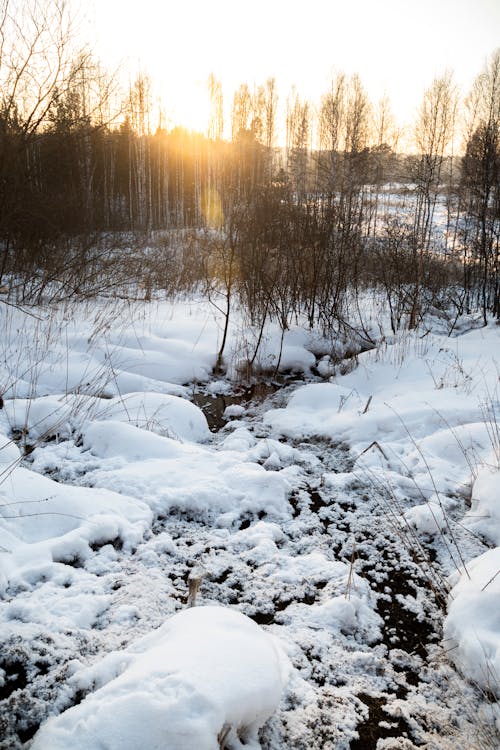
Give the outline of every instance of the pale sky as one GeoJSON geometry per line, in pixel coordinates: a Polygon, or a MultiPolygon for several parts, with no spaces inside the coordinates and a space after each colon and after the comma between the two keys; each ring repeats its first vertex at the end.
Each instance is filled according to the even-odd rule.
{"type": "Polygon", "coordinates": [[[99,58],[112,68],[121,62],[126,70],[136,71],[139,66],[152,77],[156,91],[171,121],[206,130],[206,81],[211,71],[222,83],[227,104],[239,83],[260,84],[272,75],[276,78],[282,104],[293,84],[302,96],[318,104],[321,95],[327,88],[333,70],[358,73],[372,100],[376,102],[387,92],[395,115],[401,123],[412,121],[423,94],[435,76],[451,68],[460,88],[465,94],[487,58],[500,43],[500,0],[301,0],[253,0],[249,2],[237,0],[95,0],[87,14],[87,35],[99,58]]]}

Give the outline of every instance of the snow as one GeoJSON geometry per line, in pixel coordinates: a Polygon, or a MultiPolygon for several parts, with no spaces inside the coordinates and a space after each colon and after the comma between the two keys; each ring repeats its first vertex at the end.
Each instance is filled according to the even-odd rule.
{"type": "Polygon", "coordinates": [[[234,450],[215,451],[188,443],[181,444],[169,438],[149,435],[142,442],[141,431],[129,425],[123,433],[115,422],[92,425],[84,434],[84,446],[95,456],[101,459],[97,468],[87,472],[87,481],[146,503],[157,514],[165,514],[176,508],[182,511],[209,515],[215,512],[228,515],[219,519],[219,523],[229,523],[246,511],[254,513],[263,512],[280,517],[287,514],[290,471],[284,470],[270,474],[260,465],[242,460],[241,453],[234,450]]]}
{"type": "Polygon", "coordinates": [[[119,661],[114,653],[93,670],[93,678],[106,683],[81,703],[47,722],[34,739],[32,750],[97,750],[104,746],[109,750],[151,750],[158,747],[167,750],[218,750],[218,738],[225,735],[233,747],[259,748],[258,731],[279,704],[289,668],[287,659],[274,639],[241,613],[220,607],[198,607],[178,613],[157,630],[119,654],[119,661]],[[121,673],[110,680],[111,669],[119,667],[121,673]]]}
{"type": "Polygon", "coordinates": [[[132,393],[109,399],[102,399],[94,397],[76,397],[71,395],[59,397],[50,396],[30,399],[13,399],[5,404],[5,417],[11,429],[23,432],[27,440],[32,441],[45,437],[68,438],[88,420],[113,420],[127,422],[147,430],[178,439],[199,442],[207,440],[210,434],[205,416],[197,406],[180,396],[144,392],[132,393]]]}
{"type": "Polygon", "coordinates": [[[245,409],[242,405],[236,404],[232,404],[227,407],[224,411],[223,417],[228,420],[236,417],[236,418],[240,417],[245,413],[245,409]]]}
{"type": "Polygon", "coordinates": [[[348,443],[357,456],[356,471],[370,475],[374,489],[389,488],[396,506],[405,495],[414,497],[417,503],[402,512],[405,523],[422,539],[451,537],[451,570],[456,569],[445,633],[457,641],[457,650],[450,655],[468,676],[483,687],[498,693],[500,640],[500,620],[491,612],[500,612],[500,599],[498,586],[482,593],[478,582],[494,577],[499,568],[498,547],[472,561],[463,569],[461,543],[455,542],[457,496],[467,495],[472,485],[472,507],[464,516],[463,525],[494,546],[500,544],[500,515],[498,499],[500,480],[498,448],[495,442],[498,408],[498,377],[494,359],[489,360],[485,353],[498,351],[499,329],[490,328],[465,334],[451,345],[436,336],[428,336],[424,350],[417,342],[412,352],[407,341],[397,342],[391,348],[359,355],[359,368],[334,382],[305,385],[294,392],[285,407],[268,411],[263,421],[283,436],[319,436],[348,443]],[[468,580],[471,570],[475,571],[472,582],[468,580]]]}
{"type": "Polygon", "coordinates": [[[58,571],[57,562],[83,561],[93,554],[91,546],[120,538],[124,546],[130,549],[141,539],[152,518],[150,510],[144,503],[102,488],[93,489],[63,485],[20,466],[15,466],[1,484],[0,517],[3,521],[0,527],[0,543],[3,553],[0,557],[0,591],[4,591],[7,585],[25,586],[41,579],[47,580],[58,571]]]}
{"type": "Polygon", "coordinates": [[[500,659],[500,539],[498,427],[498,326],[491,325],[451,338],[437,334],[401,333],[358,355],[354,367],[336,368],[342,346],[296,325],[284,334],[272,323],[265,331],[257,365],[264,372],[292,372],[282,389],[261,402],[238,399],[233,376],[254,335],[235,315],[225,359],[227,377],[212,378],[222,323],[202,302],[154,303],[105,322],[109,308],[97,301],[80,309],[50,310],[47,325],[9,309],[4,327],[5,352],[0,368],[4,405],[0,412],[0,614],[3,655],[0,670],[7,743],[39,727],[31,748],[218,748],[218,736],[228,730],[227,747],[299,748],[347,750],[368,713],[366,699],[387,699],[387,718],[422,746],[435,742],[433,727],[458,726],[458,746],[472,746],[478,705],[486,725],[498,714],[500,659]],[[225,425],[212,433],[203,410],[192,401],[196,393],[218,401],[225,425]],[[185,610],[188,582],[194,571],[200,571],[199,606],[185,610]],[[422,556],[429,561],[433,585],[448,603],[445,620],[433,598],[422,556]],[[20,664],[26,665],[26,686],[20,687],[20,664]]]}
{"type": "Polygon", "coordinates": [[[207,440],[210,435],[206,418],[200,409],[190,402],[177,396],[147,393],[130,393],[125,396],[112,399],[103,404],[97,416],[98,420],[118,420],[128,422],[144,429],[181,440],[200,442],[207,440]]]}
{"type": "Polygon", "coordinates": [[[442,533],[446,529],[447,523],[447,519],[445,510],[439,499],[435,494],[427,503],[417,505],[405,512],[404,517],[420,534],[426,534],[430,536],[442,533]]]}
{"type": "Polygon", "coordinates": [[[304,617],[306,623],[313,628],[326,630],[334,634],[339,632],[348,633],[362,632],[368,643],[377,641],[380,637],[380,628],[383,623],[380,617],[375,613],[364,598],[354,595],[348,598],[343,596],[335,597],[317,606],[313,605],[306,609],[306,605],[296,605],[286,614],[299,620],[304,617]]]}
{"type": "Polygon", "coordinates": [[[444,629],[444,638],[451,657],[460,668],[484,690],[500,695],[498,677],[500,673],[500,606],[500,548],[496,547],[469,562],[463,570],[453,578],[455,584],[450,593],[450,603],[444,629]]]}
{"type": "Polygon", "coordinates": [[[465,525],[475,532],[480,534],[493,545],[500,547],[500,497],[499,474],[498,469],[490,464],[480,467],[472,486],[471,503],[471,509],[465,516],[464,521],[465,525]]]}

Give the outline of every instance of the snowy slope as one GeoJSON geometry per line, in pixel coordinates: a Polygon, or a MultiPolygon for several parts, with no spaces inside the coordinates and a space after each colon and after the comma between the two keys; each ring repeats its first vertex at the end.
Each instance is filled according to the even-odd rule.
{"type": "MultiPolygon", "coordinates": [[[[285,336],[283,366],[310,380],[291,382],[264,402],[238,401],[234,382],[211,380],[221,323],[200,303],[148,306],[105,326],[106,308],[93,308],[51,311],[44,329],[40,321],[10,310],[4,324],[5,350],[1,367],[4,404],[0,412],[0,574],[2,649],[0,668],[0,748],[18,748],[35,736],[33,748],[116,746],[142,748],[182,746],[174,732],[191,732],[186,747],[216,747],[222,731],[229,747],[296,748],[343,750],[365,742],[374,722],[384,747],[469,746],[480,729],[491,736],[498,713],[500,643],[498,553],[499,538],[498,365],[500,330],[492,325],[452,339],[437,335],[402,334],[359,356],[356,368],[341,377],[326,355],[329,343],[297,327],[285,336]],[[214,434],[192,396],[203,391],[207,400],[227,402],[224,427],[214,434]],[[200,570],[199,608],[183,611],[192,570],[200,570]],[[438,726],[442,744],[431,745],[438,726]],[[448,602],[444,624],[439,602],[448,602]],[[324,377],[310,375],[313,363],[324,377]]],[[[241,325],[236,320],[226,360],[232,373],[242,352],[241,325]]],[[[266,333],[261,366],[274,367],[272,352],[281,332],[270,328],[266,333]]]]}

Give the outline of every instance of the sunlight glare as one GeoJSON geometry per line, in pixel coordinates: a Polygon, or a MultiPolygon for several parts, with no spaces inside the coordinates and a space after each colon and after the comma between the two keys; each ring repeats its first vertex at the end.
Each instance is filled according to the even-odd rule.
{"type": "Polygon", "coordinates": [[[212,72],[223,87],[226,124],[234,91],[245,81],[251,88],[275,77],[282,107],[292,85],[315,105],[328,88],[332,69],[358,74],[374,104],[388,93],[396,119],[403,123],[412,123],[424,91],[435,77],[448,69],[454,69],[456,82],[466,91],[489,53],[497,46],[500,23],[500,5],[497,0],[393,0],[353,0],[348,4],[340,0],[312,0],[306,10],[300,0],[256,0],[250,5],[229,0],[185,0],[181,3],[142,0],[140,8],[131,0],[94,0],[92,27],[97,38],[97,55],[112,66],[121,62],[126,76],[142,69],[151,76],[156,97],[172,126],[180,124],[206,133],[208,126],[208,77],[212,72]]]}

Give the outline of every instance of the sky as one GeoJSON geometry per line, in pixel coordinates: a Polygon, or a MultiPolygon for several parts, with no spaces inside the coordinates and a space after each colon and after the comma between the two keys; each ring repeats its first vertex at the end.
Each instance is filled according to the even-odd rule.
{"type": "Polygon", "coordinates": [[[454,71],[455,81],[465,94],[493,50],[500,45],[500,0],[300,0],[254,0],[247,2],[231,0],[94,0],[86,14],[87,34],[99,58],[112,69],[122,64],[123,75],[128,77],[140,68],[152,77],[156,95],[171,122],[206,131],[208,119],[207,80],[211,72],[222,82],[226,105],[240,83],[247,82],[252,88],[274,75],[283,102],[293,84],[304,98],[318,103],[334,72],[358,73],[372,101],[378,102],[385,93],[389,96],[393,112],[400,124],[412,122],[423,94],[434,78],[449,69],[454,71]]]}

